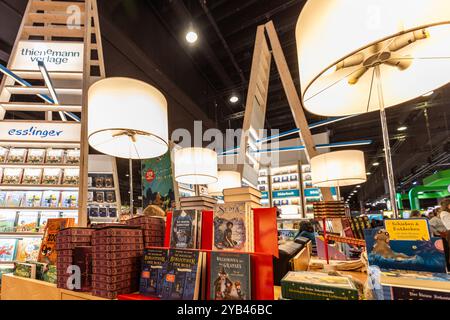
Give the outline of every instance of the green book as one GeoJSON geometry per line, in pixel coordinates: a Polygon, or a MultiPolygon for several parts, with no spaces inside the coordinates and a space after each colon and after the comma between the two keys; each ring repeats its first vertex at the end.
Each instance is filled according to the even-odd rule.
{"type": "Polygon", "coordinates": [[[35,264],[27,263],[16,263],[15,266],[14,275],[17,276],[27,278],[35,279],[36,277],[36,266],[35,264]]]}
{"type": "Polygon", "coordinates": [[[332,276],[325,273],[314,272],[292,271],[287,273],[285,277],[281,281],[282,297],[286,299],[301,300],[358,300],[358,291],[354,284],[348,277],[338,276],[332,276]]]}
{"type": "Polygon", "coordinates": [[[43,278],[42,280],[47,282],[56,284],[57,282],[57,272],[56,265],[47,265],[47,267],[43,274],[43,278]]]}
{"type": "Polygon", "coordinates": [[[34,264],[36,267],[36,276],[35,278],[39,280],[44,280],[43,277],[45,272],[47,268],[47,264],[46,263],[42,263],[33,261],[26,261],[26,263],[30,264],[34,264]]]}

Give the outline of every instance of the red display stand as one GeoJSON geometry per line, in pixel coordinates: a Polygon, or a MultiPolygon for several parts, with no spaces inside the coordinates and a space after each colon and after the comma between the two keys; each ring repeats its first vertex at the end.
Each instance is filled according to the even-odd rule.
{"type": "MultiPolygon", "coordinates": [[[[252,300],[274,300],[273,257],[278,257],[278,242],[276,216],[276,208],[260,208],[258,209],[253,209],[254,217],[254,244],[255,252],[248,253],[251,257],[252,279],[251,277],[252,291],[252,300]]],[[[211,276],[209,271],[210,269],[210,256],[212,251],[213,235],[213,211],[202,211],[201,242],[201,248],[200,250],[207,253],[207,283],[210,283],[211,276]]],[[[166,222],[166,227],[164,245],[166,248],[170,248],[170,241],[172,212],[168,212],[166,222]]],[[[140,300],[141,295],[119,295],[118,300],[140,300]]],[[[206,300],[210,298],[209,286],[206,287],[206,300]]],[[[147,300],[156,300],[154,299],[144,299],[147,300]]]]}

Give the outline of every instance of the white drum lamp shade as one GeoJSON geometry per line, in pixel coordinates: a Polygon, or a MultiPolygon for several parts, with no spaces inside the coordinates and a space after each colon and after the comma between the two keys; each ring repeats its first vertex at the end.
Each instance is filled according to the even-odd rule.
{"type": "Polygon", "coordinates": [[[448,83],[450,78],[450,1],[446,0],[309,0],[302,10],[296,26],[296,36],[302,95],[305,107],[309,112],[320,115],[333,116],[350,115],[379,110],[378,88],[374,83],[374,67],[379,66],[381,84],[385,107],[391,107],[425,94],[448,83]]]}
{"type": "Polygon", "coordinates": [[[200,184],[209,184],[217,182],[218,178],[217,161],[217,153],[211,149],[194,147],[192,148],[183,148],[174,151],[174,170],[175,180],[180,183],[199,185],[200,184]]]}
{"type": "Polygon", "coordinates": [[[319,187],[339,187],[359,184],[366,182],[366,174],[364,156],[363,152],[358,150],[345,150],[341,151],[331,152],[316,156],[311,159],[311,169],[312,185],[319,187]]]}
{"type": "Polygon", "coordinates": [[[210,184],[208,186],[208,193],[211,195],[218,196],[222,195],[224,189],[234,188],[241,187],[241,176],[239,172],[233,171],[219,171],[218,174],[218,180],[216,183],[210,184]]]}
{"type": "Polygon", "coordinates": [[[134,79],[117,77],[103,79],[93,84],[90,88],[88,94],[88,141],[93,148],[103,153],[121,158],[136,159],[144,159],[156,157],[168,152],[168,125],[167,102],[163,94],[154,87],[144,82],[134,79]]]}

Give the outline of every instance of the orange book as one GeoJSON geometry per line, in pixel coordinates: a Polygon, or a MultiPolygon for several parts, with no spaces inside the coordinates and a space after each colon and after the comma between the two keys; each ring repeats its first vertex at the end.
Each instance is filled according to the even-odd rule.
{"type": "Polygon", "coordinates": [[[56,264],[57,259],[56,248],[56,237],[59,230],[70,227],[75,226],[75,218],[49,218],[47,222],[44,232],[44,234],[39,253],[38,261],[44,263],[52,264],[52,265],[56,264]]]}

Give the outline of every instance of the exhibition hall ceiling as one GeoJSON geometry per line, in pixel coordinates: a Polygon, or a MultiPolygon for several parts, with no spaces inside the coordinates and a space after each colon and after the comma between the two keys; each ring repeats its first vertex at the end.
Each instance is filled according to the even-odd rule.
{"type": "MultiPolygon", "coordinates": [[[[300,11],[306,1],[301,0],[107,0],[98,0],[105,55],[107,76],[128,76],[141,79],[157,86],[169,100],[169,122],[170,130],[180,127],[191,129],[193,120],[203,120],[204,127],[242,128],[242,113],[244,108],[257,26],[273,19],[295,84],[299,87],[297,55],[294,30],[300,11]],[[187,31],[195,31],[199,37],[195,43],[187,43],[186,38],[187,31]],[[233,95],[239,100],[234,103],[229,101],[233,95]]],[[[408,190],[416,180],[419,184],[424,176],[449,167],[450,93],[448,87],[439,89],[435,93],[387,110],[396,181],[400,190],[408,190]]],[[[329,130],[331,142],[339,142],[366,139],[374,140],[370,146],[355,147],[365,152],[367,169],[371,174],[359,193],[361,200],[370,201],[387,194],[384,178],[383,146],[379,116],[376,111],[315,129],[312,133],[320,133],[329,130]],[[377,161],[381,165],[373,166],[377,161]]],[[[276,69],[273,63],[272,68],[265,127],[284,131],[296,128],[276,69]]],[[[3,64],[8,59],[27,0],[0,0],[0,60],[3,64]]],[[[324,117],[307,114],[309,123],[321,121],[324,117]]],[[[343,188],[343,196],[353,189],[343,188]]]]}

